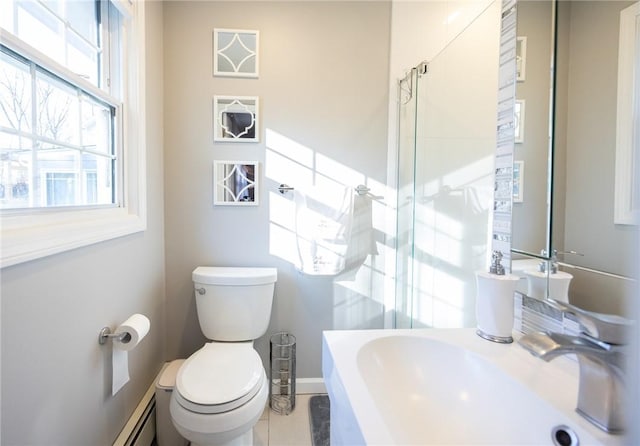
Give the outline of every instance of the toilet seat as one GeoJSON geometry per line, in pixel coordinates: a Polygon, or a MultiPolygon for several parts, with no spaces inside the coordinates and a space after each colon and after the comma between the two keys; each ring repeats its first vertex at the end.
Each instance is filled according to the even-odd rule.
{"type": "Polygon", "coordinates": [[[260,357],[253,347],[252,342],[225,343],[219,342],[211,342],[206,344],[199,350],[186,360],[179,370],[176,379],[175,396],[178,403],[186,409],[194,413],[211,414],[226,412],[243,405],[254,397],[263,386],[266,376],[260,357]]]}

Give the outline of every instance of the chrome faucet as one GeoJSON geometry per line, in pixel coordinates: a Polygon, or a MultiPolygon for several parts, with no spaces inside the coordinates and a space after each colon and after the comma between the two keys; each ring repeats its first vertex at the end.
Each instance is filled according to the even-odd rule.
{"type": "Polygon", "coordinates": [[[572,336],[554,332],[526,334],[519,340],[519,344],[533,355],[548,362],[561,355],[576,354],[579,362],[579,384],[578,399],[576,411],[599,428],[609,433],[622,433],[625,429],[625,387],[627,355],[625,346],[633,328],[633,322],[619,316],[588,312],[572,305],[548,299],[549,304],[567,314],[572,314],[581,325],[582,331],[579,336],[572,336]]]}

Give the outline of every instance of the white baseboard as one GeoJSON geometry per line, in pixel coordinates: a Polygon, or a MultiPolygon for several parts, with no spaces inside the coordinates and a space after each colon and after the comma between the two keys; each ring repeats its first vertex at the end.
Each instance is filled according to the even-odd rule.
{"type": "Polygon", "coordinates": [[[296,378],[296,394],[323,394],[327,393],[323,378],[296,378]]]}

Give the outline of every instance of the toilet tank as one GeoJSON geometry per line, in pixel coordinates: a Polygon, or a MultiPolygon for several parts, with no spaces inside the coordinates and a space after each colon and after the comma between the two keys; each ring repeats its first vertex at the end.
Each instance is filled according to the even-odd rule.
{"type": "Polygon", "coordinates": [[[196,306],[199,322],[202,332],[208,339],[218,341],[245,341],[257,339],[266,332],[270,319],[275,283],[277,279],[277,272],[276,268],[216,267],[197,267],[192,274],[195,290],[196,306]]]}

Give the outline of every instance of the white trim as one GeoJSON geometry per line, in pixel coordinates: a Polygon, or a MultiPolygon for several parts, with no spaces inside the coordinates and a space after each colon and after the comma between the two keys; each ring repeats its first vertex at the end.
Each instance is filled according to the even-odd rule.
{"type": "Polygon", "coordinates": [[[111,2],[125,18],[130,19],[134,17],[135,11],[134,7],[133,0],[111,0],[111,2]]]}
{"type": "Polygon", "coordinates": [[[637,167],[640,162],[636,158],[639,152],[640,136],[634,122],[640,120],[640,102],[637,97],[638,91],[640,87],[638,79],[640,75],[637,71],[637,55],[640,37],[636,24],[640,19],[640,3],[636,3],[621,11],[620,16],[617,111],[616,146],[614,220],[615,224],[637,225],[640,221],[640,209],[633,207],[633,198],[634,180],[637,174],[637,167]]]}
{"type": "Polygon", "coordinates": [[[323,378],[296,378],[296,394],[326,394],[327,392],[325,384],[323,378]]]}
{"type": "MultiPolygon", "coordinates": [[[[0,268],[6,267],[142,231],[146,230],[147,224],[146,201],[146,154],[145,39],[145,2],[134,2],[135,15],[132,20],[133,32],[125,34],[126,46],[136,56],[127,58],[132,62],[127,72],[128,107],[124,117],[124,133],[127,139],[124,150],[124,202],[122,207],[73,210],[64,209],[41,212],[26,211],[19,213],[3,213],[0,217],[1,226],[0,239],[0,268]]],[[[6,37],[3,30],[2,37],[6,37]]]]}
{"type": "Polygon", "coordinates": [[[124,209],[111,209],[84,211],[79,215],[74,212],[59,212],[54,214],[31,217],[35,224],[25,227],[24,222],[30,218],[24,216],[3,218],[2,237],[1,247],[2,255],[0,266],[3,268],[107,240],[145,230],[147,225],[140,216],[127,214],[124,209]]]}
{"type": "Polygon", "coordinates": [[[31,46],[14,35],[1,28],[0,29],[0,43],[6,46],[13,51],[18,53],[26,57],[37,65],[44,68],[58,77],[65,80],[72,80],[74,85],[109,105],[117,107],[120,103],[117,99],[81,76],[62,65],[37,49],[31,46]]]}

